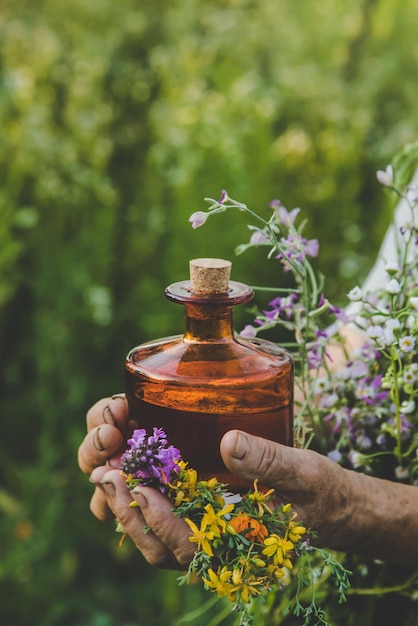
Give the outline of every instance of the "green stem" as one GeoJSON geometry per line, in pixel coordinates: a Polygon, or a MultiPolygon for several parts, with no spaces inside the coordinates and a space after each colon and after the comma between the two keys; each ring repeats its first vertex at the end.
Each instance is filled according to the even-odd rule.
{"type": "Polygon", "coordinates": [[[397,457],[399,463],[402,458],[402,435],[401,431],[402,425],[401,419],[400,402],[400,394],[398,378],[396,364],[394,361],[394,385],[393,389],[394,395],[394,401],[396,409],[396,417],[397,431],[396,436],[397,440],[397,444],[394,451],[397,457]]]}
{"type": "Polygon", "coordinates": [[[252,285],[251,288],[256,291],[274,292],[279,293],[298,293],[297,289],[288,288],[268,287],[260,286],[256,286],[252,285]]]}
{"type": "Polygon", "coordinates": [[[413,587],[418,579],[418,574],[415,574],[402,584],[385,587],[359,588],[351,588],[347,590],[347,594],[356,595],[376,595],[392,593],[397,593],[408,590],[408,589],[413,587]]]}

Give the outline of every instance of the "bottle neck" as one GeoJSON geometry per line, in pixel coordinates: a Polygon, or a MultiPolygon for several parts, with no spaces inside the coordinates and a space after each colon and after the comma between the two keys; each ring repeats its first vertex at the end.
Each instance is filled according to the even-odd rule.
{"type": "Polygon", "coordinates": [[[253,295],[253,290],[247,285],[230,280],[228,292],[220,294],[216,293],[210,294],[197,294],[190,291],[190,281],[181,281],[168,286],[165,291],[165,295],[172,301],[184,305],[186,309],[186,326],[184,338],[189,341],[212,342],[225,342],[230,341],[234,338],[233,321],[233,306],[250,301],[253,295]]]}
{"type": "Polygon", "coordinates": [[[233,306],[221,305],[215,305],[195,304],[187,303],[185,305],[186,311],[185,332],[184,339],[190,341],[219,342],[231,340],[234,336],[233,323],[233,306]]]}

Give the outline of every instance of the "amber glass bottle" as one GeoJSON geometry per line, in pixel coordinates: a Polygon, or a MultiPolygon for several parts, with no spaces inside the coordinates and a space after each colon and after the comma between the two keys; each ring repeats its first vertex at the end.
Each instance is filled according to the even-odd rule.
{"type": "Polygon", "coordinates": [[[253,292],[247,285],[229,280],[231,262],[218,259],[196,259],[190,262],[191,279],[170,285],[166,290],[166,295],[171,301],[185,305],[186,326],[184,335],[159,339],[136,347],[128,354],[126,362],[126,390],[131,415],[141,427],[151,431],[154,426],[163,428],[172,444],[179,448],[184,459],[197,470],[200,478],[205,479],[213,476],[237,489],[247,488],[228,472],[222,461],[218,445],[224,433],[235,428],[289,445],[293,444],[293,364],[289,354],[274,343],[258,339],[245,339],[234,334],[233,325],[233,307],[251,299],[253,292]]]}

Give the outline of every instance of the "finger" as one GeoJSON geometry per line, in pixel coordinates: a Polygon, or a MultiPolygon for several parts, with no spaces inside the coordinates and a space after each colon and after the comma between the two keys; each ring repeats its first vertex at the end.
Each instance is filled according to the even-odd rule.
{"type": "MultiPolygon", "coordinates": [[[[121,452],[125,448],[124,437],[118,428],[107,424],[103,424],[89,431],[79,448],[78,453],[78,463],[81,470],[85,473],[91,473],[95,467],[105,465],[107,460],[121,452]]],[[[117,457],[111,460],[113,465],[117,464],[117,457]]]]}
{"type": "Polygon", "coordinates": [[[101,521],[110,521],[114,519],[113,513],[108,505],[107,499],[107,495],[101,484],[102,479],[109,470],[109,466],[103,466],[95,468],[92,473],[89,480],[96,486],[95,490],[90,502],[90,509],[94,516],[101,521]]]}
{"type": "MultiPolygon", "coordinates": [[[[123,478],[117,471],[110,471],[104,477],[102,483],[108,497],[108,503],[115,517],[121,524],[124,530],[130,537],[149,563],[157,567],[173,568],[177,569],[183,565],[178,562],[172,551],[161,539],[156,533],[162,529],[170,527],[173,533],[177,534],[177,527],[179,522],[185,525],[183,520],[173,518],[172,503],[161,494],[155,493],[162,499],[150,497],[150,502],[143,499],[143,494],[139,493],[134,496],[140,506],[133,508],[129,506],[133,500],[133,495],[127,488],[123,478]],[[150,506],[155,507],[155,511],[150,512],[150,506]],[[150,525],[152,530],[144,532],[150,525]],[[148,516],[143,515],[147,509],[148,516]],[[140,507],[142,503],[144,510],[140,507]]],[[[147,498],[149,498],[148,492],[154,490],[146,489],[147,498]]],[[[185,536],[190,534],[185,530],[185,536]]]]}
{"type": "MultiPolygon", "coordinates": [[[[176,565],[182,568],[186,568],[192,559],[194,554],[195,549],[189,540],[190,530],[184,520],[173,514],[173,503],[167,498],[161,494],[158,490],[147,487],[137,487],[132,491],[132,496],[139,506],[146,522],[153,532],[163,545],[167,547],[171,554],[175,557],[176,565]]],[[[151,564],[161,567],[165,565],[157,560],[157,555],[153,552],[146,552],[142,549],[145,556],[151,564]]]]}
{"type": "Polygon", "coordinates": [[[114,517],[112,510],[108,507],[107,496],[105,492],[101,486],[96,488],[92,497],[90,501],[90,509],[94,516],[99,520],[105,522],[113,521],[114,517]]]}
{"type": "Polygon", "coordinates": [[[126,398],[123,394],[118,394],[111,397],[101,399],[88,410],[86,417],[88,431],[102,424],[109,424],[118,428],[122,433],[126,434],[128,419],[128,406],[126,398]]]}

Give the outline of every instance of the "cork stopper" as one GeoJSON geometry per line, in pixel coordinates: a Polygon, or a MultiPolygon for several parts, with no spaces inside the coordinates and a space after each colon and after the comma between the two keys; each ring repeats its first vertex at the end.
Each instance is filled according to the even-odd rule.
{"type": "Polygon", "coordinates": [[[189,261],[190,273],[190,292],[197,294],[218,294],[227,293],[229,289],[229,285],[232,263],[226,260],[211,258],[198,258],[189,261]]]}

